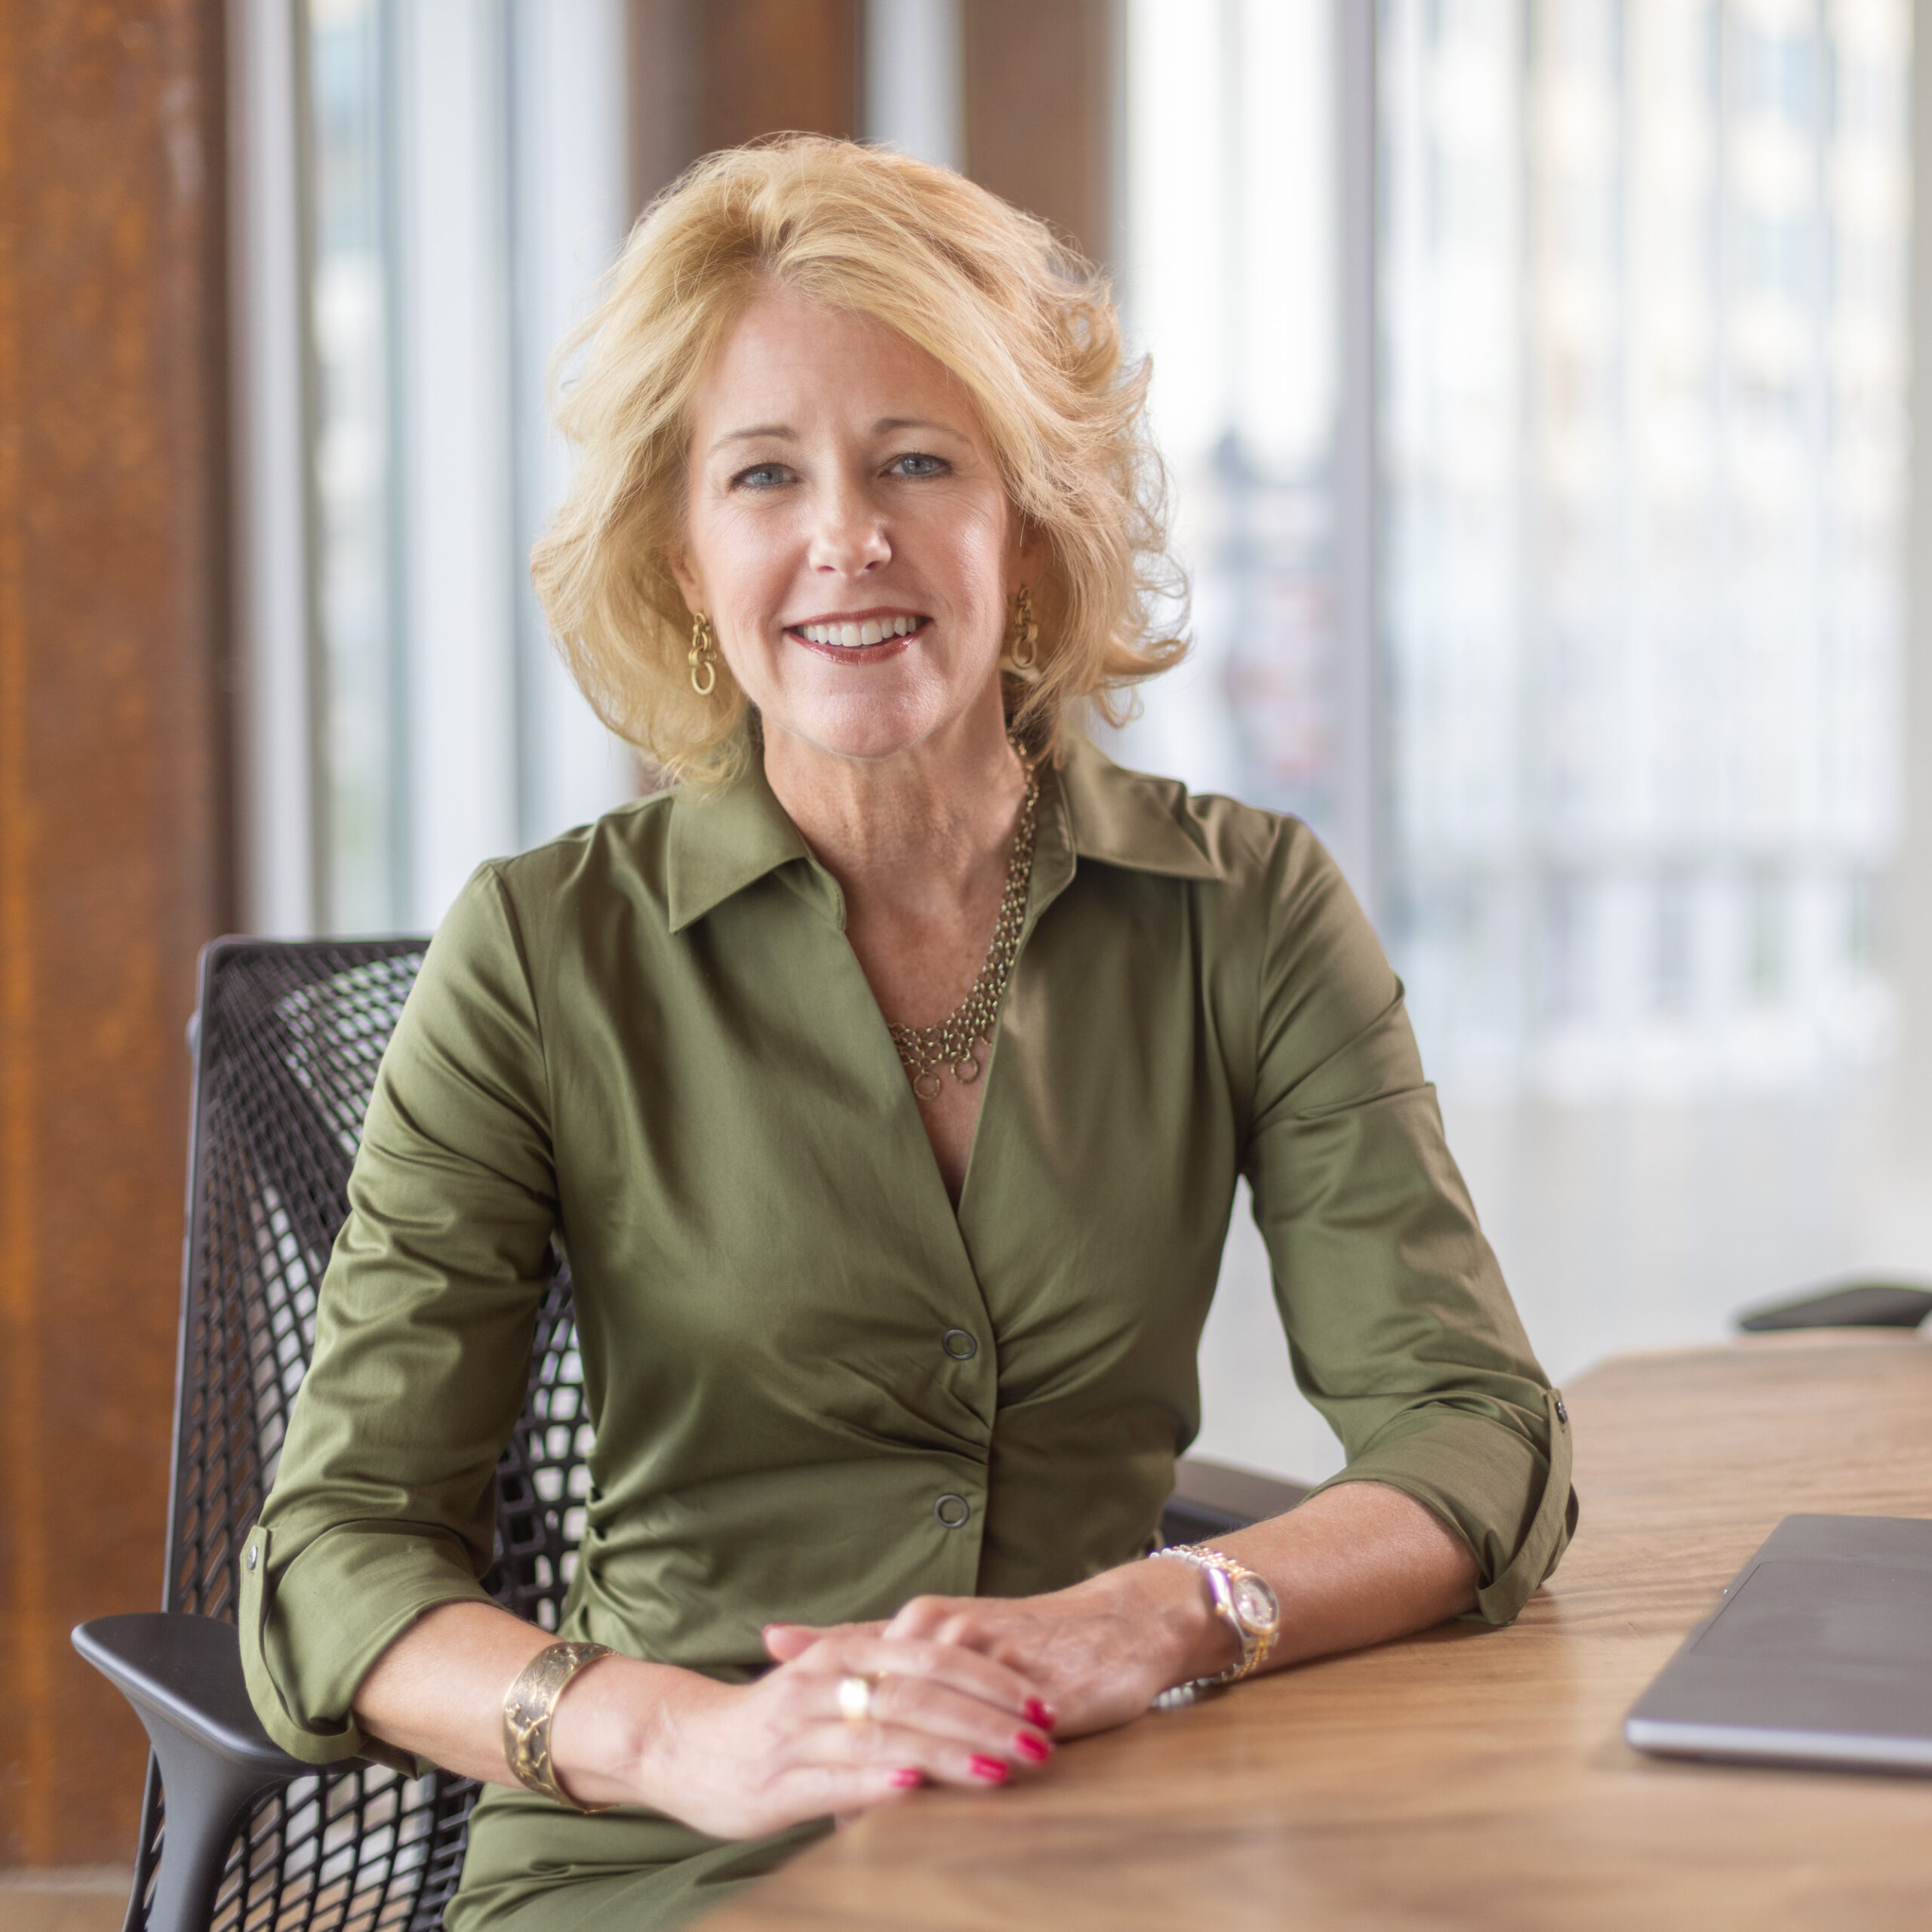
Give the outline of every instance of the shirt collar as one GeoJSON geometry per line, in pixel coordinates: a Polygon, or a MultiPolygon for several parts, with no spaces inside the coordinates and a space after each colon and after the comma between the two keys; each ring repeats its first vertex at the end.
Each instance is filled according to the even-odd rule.
{"type": "Polygon", "coordinates": [[[666,885],[669,929],[678,933],[758,879],[793,860],[814,863],[806,842],[769,788],[761,761],[754,752],[740,777],[723,790],[700,792],[681,788],[673,798],[666,885]]]}
{"type": "MultiPolygon", "coordinates": [[[[1078,735],[1069,733],[1063,766],[1042,779],[1063,820],[1067,856],[1163,875],[1211,880],[1223,875],[1186,812],[1186,789],[1178,783],[1128,771],[1078,735]]],[[[680,931],[758,879],[795,860],[815,864],[806,842],[769,787],[760,762],[755,757],[731,786],[717,792],[678,791],[672,802],[666,894],[670,931],[680,931]]]]}
{"type": "Polygon", "coordinates": [[[1115,866],[1164,875],[1208,880],[1223,878],[1223,871],[1210,855],[1204,835],[1186,811],[1187,791],[1179,782],[1131,772],[1116,764],[1089,740],[1069,732],[1063,765],[1058,774],[1073,851],[1078,858],[1096,860],[1115,866]]]}

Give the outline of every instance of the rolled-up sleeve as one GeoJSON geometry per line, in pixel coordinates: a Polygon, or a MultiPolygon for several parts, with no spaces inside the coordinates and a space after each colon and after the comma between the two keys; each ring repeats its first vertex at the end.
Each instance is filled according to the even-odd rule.
{"type": "Polygon", "coordinates": [[[521,1405],[557,1209],[544,1053],[519,937],[498,878],[488,866],[474,876],[434,939],[381,1066],[349,1189],[350,1211],[322,1284],[313,1361],[294,1404],[273,1487],[245,1552],[239,1625],[250,1697],[271,1737],[293,1755],[318,1764],[360,1755],[413,1769],[414,1762],[365,1734],[351,1711],[362,1677],[391,1642],[426,1611],[452,1600],[488,1600],[480,1582],[492,1558],[497,1461],[521,1405]]]}
{"type": "Polygon", "coordinates": [[[1577,1522],[1566,1413],[1536,1360],[1445,1140],[1433,1089],[1425,1081],[1398,983],[1345,882],[1311,837],[1297,827],[1272,871],[1259,995],[1258,1075],[1244,1164],[1298,1384],[1340,1438],[1348,1463],[1332,1481],[1377,1481],[1400,1489],[1428,1507],[1465,1540],[1478,1564],[1478,1613],[1495,1624],[1510,1621],[1558,1561],[1577,1522]]]}

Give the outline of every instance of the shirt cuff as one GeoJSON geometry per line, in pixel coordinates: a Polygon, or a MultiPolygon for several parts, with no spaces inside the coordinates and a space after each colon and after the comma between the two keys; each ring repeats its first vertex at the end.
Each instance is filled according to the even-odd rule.
{"type": "Polygon", "coordinates": [[[1577,1524],[1578,1504],[1571,1485],[1571,1437],[1567,1416],[1559,1391],[1543,1391],[1547,1451],[1524,1433],[1483,1417],[1435,1405],[1407,1412],[1381,1431],[1346,1467],[1312,1492],[1352,1481],[1377,1481],[1400,1490],[1428,1508],[1464,1540],[1479,1565],[1476,1615],[1498,1626],[1510,1623],[1555,1567],[1577,1524]]]}
{"type": "Polygon", "coordinates": [[[368,1671],[394,1640],[428,1611],[449,1601],[493,1601],[472,1573],[457,1540],[414,1525],[350,1522],[328,1531],[277,1563],[272,1531],[257,1524],[244,1546],[238,1625],[245,1678],[255,1710],[273,1741],[294,1757],[318,1766],[361,1757],[417,1777],[435,1767],[368,1734],[353,1720],[352,1700],[368,1671]]]}

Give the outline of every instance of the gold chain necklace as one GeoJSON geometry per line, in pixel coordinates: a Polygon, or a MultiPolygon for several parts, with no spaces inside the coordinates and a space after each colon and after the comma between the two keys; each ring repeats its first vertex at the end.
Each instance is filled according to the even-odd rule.
{"type": "Polygon", "coordinates": [[[936,1100],[943,1090],[939,1069],[947,1066],[960,1083],[970,1084],[983,1071],[974,1048],[980,1041],[989,1044],[1017,949],[1026,906],[1032,861],[1039,785],[1037,769],[1015,741],[1014,748],[1026,771],[1026,786],[1020,808],[1001,908],[984,963],[964,1000],[949,1017],[936,1025],[914,1028],[888,1023],[888,1031],[917,1094],[928,1101],[936,1100]]]}

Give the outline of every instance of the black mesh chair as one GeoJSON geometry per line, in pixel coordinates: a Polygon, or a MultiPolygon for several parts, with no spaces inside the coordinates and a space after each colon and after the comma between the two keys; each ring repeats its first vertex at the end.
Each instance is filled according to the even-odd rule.
{"type": "MultiPolygon", "coordinates": [[[[195,1066],[171,1513],[162,1613],[99,1619],[75,1630],[75,1647],[126,1694],[152,1739],[127,1932],[389,1932],[438,1927],[460,1866],[475,1784],[441,1774],[414,1780],[361,1761],[317,1771],[280,1752],[260,1727],[243,1688],[235,1629],[240,1552],[272,1478],[289,1408],[313,1349],[317,1290],[346,1210],[346,1187],[377,1065],[423,955],[422,939],[290,943],[223,940],[203,955],[199,1008],[189,1030],[195,1066]]],[[[526,1407],[500,1463],[496,1562],[488,1586],[512,1611],[554,1629],[571,1566],[583,1487],[580,1379],[566,1271],[558,1268],[542,1306],[526,1407]]]]}
{"type": "MultiPolygon", "coordinates": [[[[203,954],[199,1008],[189,1030],[195,1065],[172,1488],[162,1612],[94,1620],[74,1632],[75,1646],[128,1696],[152,1740],[127,1932],[432,1932],[456,1885],[476,1784],[441,1772],[415,1780],[362,1761],[317,1770],[284,1754],[263,1730],[245,1694],[235,1626],[242,1548],[272,1479],[291,1404],[311,1358],[320,1281],[346,1210],[346,1187],[379,1061],[423,958],[423,939],[352,942],[218,941],[203,954]]],[[[506,1608],[554,1630],[583,1529],[588,1441],[568,1272],[557,1266],[538,1319],[526,1405],[499,1463],[495,1561],[485,1584],[506,1608]]],[[[1161,1531],[1169,1543],[1225,1533],[1300,1500],[1303,1488],[1195,1460],[1184,1463],[1161,1531]]]]}

